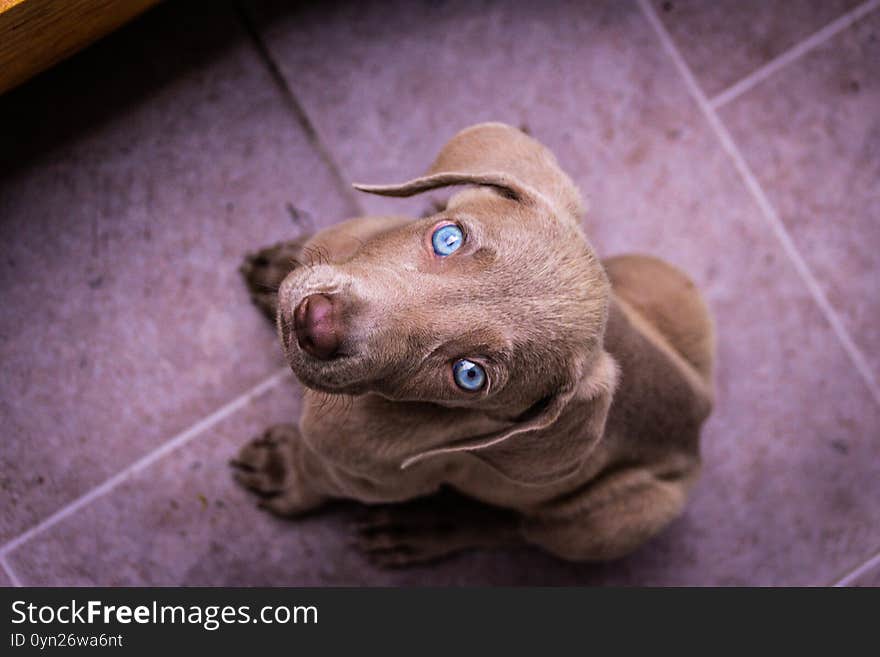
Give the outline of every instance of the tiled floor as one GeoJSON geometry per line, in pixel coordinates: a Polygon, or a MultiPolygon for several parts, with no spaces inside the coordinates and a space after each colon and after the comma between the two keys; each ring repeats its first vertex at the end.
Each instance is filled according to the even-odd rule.
{"type": "Polygon", "coordinates": [[[727,2],[616,0],[589,3],[401,2],[245,3],[241,6],[170,3],[5,97],[0,97],[0,269],[3,444],[0,453],[0,584],[415,584],[879,584],[880,573],[880,353],[878,275],[880,271],[880,2],[727,2]],[[246,438],[271,423],[296,418],[299,390],[284,368],[272,329],[249,305],[235,268],[244,251],[364,212],[421,212],[429,201],[354,197],[347,182],[395,182],[421,173],[445,139],[464,126],[491,118],[522,125],[553,149],[591,201],[587,232],[602,255],[634,250],[653,252],[688,270],[704,290],[719,325],[718,406],[704,433],[705,471],[684,517],[632,557],[603,566],[568,565],[528,549],[468,554],[434,566],[399,572],[375,571],[348,545],[352,507],[345,505],[300,522],[283,522],[261,514],[231,480],[225,463],[246,438]]]}

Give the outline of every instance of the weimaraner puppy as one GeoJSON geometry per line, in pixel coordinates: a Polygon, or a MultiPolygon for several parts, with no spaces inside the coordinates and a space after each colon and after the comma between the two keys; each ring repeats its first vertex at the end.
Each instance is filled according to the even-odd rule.
{"type": "Polygon", "coordinates": [[[280,515],[303,514],[333,499],[355,499],[375,510],[359,531],[359,544],[376,563],[391,567],[431,560],[462,549],[527,542],[568,560],[609,560],[629,554],[680,514],[699,469],[699,433],[712,407],[713,324],[695,285],[681,271],[651,256],[627,255],[600,261],[581,230],[584,207],[579,192],[548,149],[522,131],[500,123],[484,123],[461,131],[445,145],[426,175],[397,185],[354,185],[363,192],[401,197],[449,186],[463,186],[442,211],[422,219],[392,216],[356,218],[329,228],[304,241],[279,244],[248,257],[242,269],[256,304],[275,320],[287,360],[305,388],[300,424],[274,426],[243,448],[234,461],[238,481],[263,497],[261,505],[280,515]],[[448,498],[441,488],[470,501],[450,508],[446,518],[436,516],[438,506],[412,500],[448,498]]]}

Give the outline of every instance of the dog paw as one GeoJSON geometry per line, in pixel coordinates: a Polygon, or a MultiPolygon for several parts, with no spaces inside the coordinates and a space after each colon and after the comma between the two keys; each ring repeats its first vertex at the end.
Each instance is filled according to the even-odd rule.
{"type": "Polygon", "coordinates": [[[384,568],[400,568],[439,560],[468,549],[506,545],[515,542],[516,518],[510,513],[455,496],[442,493],[435,496],[402,504],[385,505],[365,509],[361,519],[355,526],[356,535],[353,542],[372,564],[384,568]]]}
{"type": "Polygon", "coordinates": [[[368,509],[361,521],[356,524],[356,536],[354,544],[374,566],[382,568],[402,568],[438,560],[451,555],[467,547],[459,544],[453,527],[434,523],[422,518],[414,518],[408,513],[396,512],[390,508],[368,509]]]}
{"type": "Polygon", "coordinates": [[[258,506],[278,515],[287,516],[301,514],[314,508],[320,504],[323,498],[309,490],[305,483],[301,478],[297,469],[296,458],[300,438],[297,428],[292,425],[276,425],[255,438],[242,448],[235,459],[230,462],[235,469],[234,478],[240,484],[260,496],[258,506]]]}
{"type": "Polygon", "coordinates": [[[247,254],[239,269],[246,283],[252,302],[267,316],[274,321],[277,308],[277,291],[285,277],[298,266],[302,252],[302,246],[308,238],[304,238],[276,244],[252,254],[247,254]]]}

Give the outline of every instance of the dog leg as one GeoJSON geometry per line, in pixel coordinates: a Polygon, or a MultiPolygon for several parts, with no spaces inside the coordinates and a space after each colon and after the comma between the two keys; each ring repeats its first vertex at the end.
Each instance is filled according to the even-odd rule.
{"type": "Polygon", "coordinates": [[[524,519],[521,529],[526,540],[564,559],[575,561],[607,561],[625,556],[661,530],[683,510],[688,486],[695,476],[693,470],[686,476],[677,475],[661,478],[644,468],[631,468],[611,474],[588,486],[582,493],[567,497],[524,519]]]}
{"type": "Polygon", "coordinates": [[[283,279],[301,263],[303,256],[303,246],[310,237],[306,236],[293,241],[281,242],[262,249],[252,254],[247,254],[239,270],[243,276],[249,292],[251,300],[271,321],[275,321],[277,306],[277,291],[283,279]]]}
{"type": "Polygon", "coordinates": [[[356,525],[357,535],[355,544],[375,566],[387,568],[398,568],[438,560],[462,551],[477,548],[497,547],[523,542],[517,535],[518,516],[507,510],[489,506],[451,493],[442,492],[433,496],[405,503],[369,507],[364,514],[364,519],[356,525]]]}
{"type": "Polygon", "coordinates": [[[236,470],[234,477],[239,483],[261,497],[260,507],[282,516],[298,515],[317,508],[329,498],[315,490],[311,484],[317,479],[312,472],[307,472],[305,448],[295,425],[281,424],[270,428],[243,447],[231,464],[236,470]]]}

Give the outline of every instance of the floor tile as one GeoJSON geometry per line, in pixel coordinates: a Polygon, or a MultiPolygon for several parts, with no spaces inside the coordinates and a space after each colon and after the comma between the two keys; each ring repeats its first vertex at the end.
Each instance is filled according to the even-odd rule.
{"type": "Polygon", "coordinates": [[[651,0],[654,7],[708,97],[715,96],[859,4],[859,0],[651,0]]]}
{"type": "MultiPolygon", "coordinates": [[[[399,2],[348,2],[293,7],[285,2],[253,2],[247,4],[281,69],[347,179],[359,182],[394,182],[422,174],[445,141],[457,130],[480,121],[497,120],[537,130],[557,150],[570,143],[570,149],[559,154],[567,166],[575,156],[603,171],[614,144],[628,144],[630,160],[643,159],[650,144],[641,143],[645,136],[667,138],[648,125],[648,135],[618,133],[622,117],[647,110],[638,104],[640,85],[648,85],[647,93],[665,93],[651,76],[658,63],[637,59],[646,49],[655,54],[654,38],[634,2],[579,3],[574,1],[539,4],[523,2],[399,2]],[[584,118],[572,124],[573,113],[584,118]],[[582,151],[587,143],[596,150],[582,151]]],[[[362,202],[369,211],[378,213],[419,212],[430,205],[427,198],[401,200],[362,195],[362,202]]]]}
{"type": "Polygon", "coordinates": [[[850,586],[863,587],[880,588],[880,564],[876,565],[860,575],[857,579],[850,584],[850,586]]]}
{"type": "Polygon", "coordinates": [[[11,559],[24,582],[32,584],[86,585],[99,583],[109,585],[162,585],[218,583],[231,576],[238,560],[257,570],[269,559],[289,558],[292,565],[302,561],[304,548],[298,531],[281,533],[282,524],[255,509],[254,500],[232,482],[228,461],[245,440],[271,424],[292,420],[298,411],[298,389],[289,379],[265,393],[243,411],[232,416],[156,464],[123,483],[113,491],[12,554],[11,559]]]}
{"type": "Polygon", "coordinates": [[[5,502],[0,509],[0,541],[17,534],[283,366],[273,329],[251,307],[236,269],[245,251],[302,232],[290,215],[334,222],[352,213],[333,178],[296,122],[233,12],[224,5],[177,4],[158,8],[120,32],[0,100],[0,125],[16,127],[0,135],[0,149],[4,154],[0,179],[0,287],[4,308],[0,321],[0,418],[5,430],[0,460],[0,484],[5,502]]]}
{"type": "MultiPolygon", "coordinates": [[[[374,182],[400,180],[423,170],[447,136],[470,123],[492,118],[525,124],[551,148],[593,201],[586,230],[602,254],[638,249],[660,255],[689,271],[708,298],[718,324],[717,408],[704,433],[704,473],[684,516],[627,560],[602,566],[566,564],[529,549],[473,553],[430,567],[391,573],[376,571],[348,546],[350,511],[345,508],[298,522],[277,521],[257,512],[230,480],[224,462],[248,434],[296,412],[284,385],[205,436],[13,553],[12,562],[25,581],[34,583],[361,584],[824,584],[878,544],[880,468],[873,432],[880,423],[879,410],[694,105],[644,17],[628,4],[610,2],[588,6],[551,4],[538,13],[527,6],[404,3],[383,9],[362,2],[285,10],[264,4],[254,10],[273,55],[345,176],[374,182]]],[[[379,199],[365,203],[372,211],[424,207],[424,200],[402,205],[379,199]]]]}
{"type": "Polygon", "coordinates": [[[880,262],[880,112],[880,11],[875,12],[720,111],[733,135],[833,307],[839,312],[848,331],[871,365],[876,379],[880,381],[880,288],[877,281],[880,262]]]}

